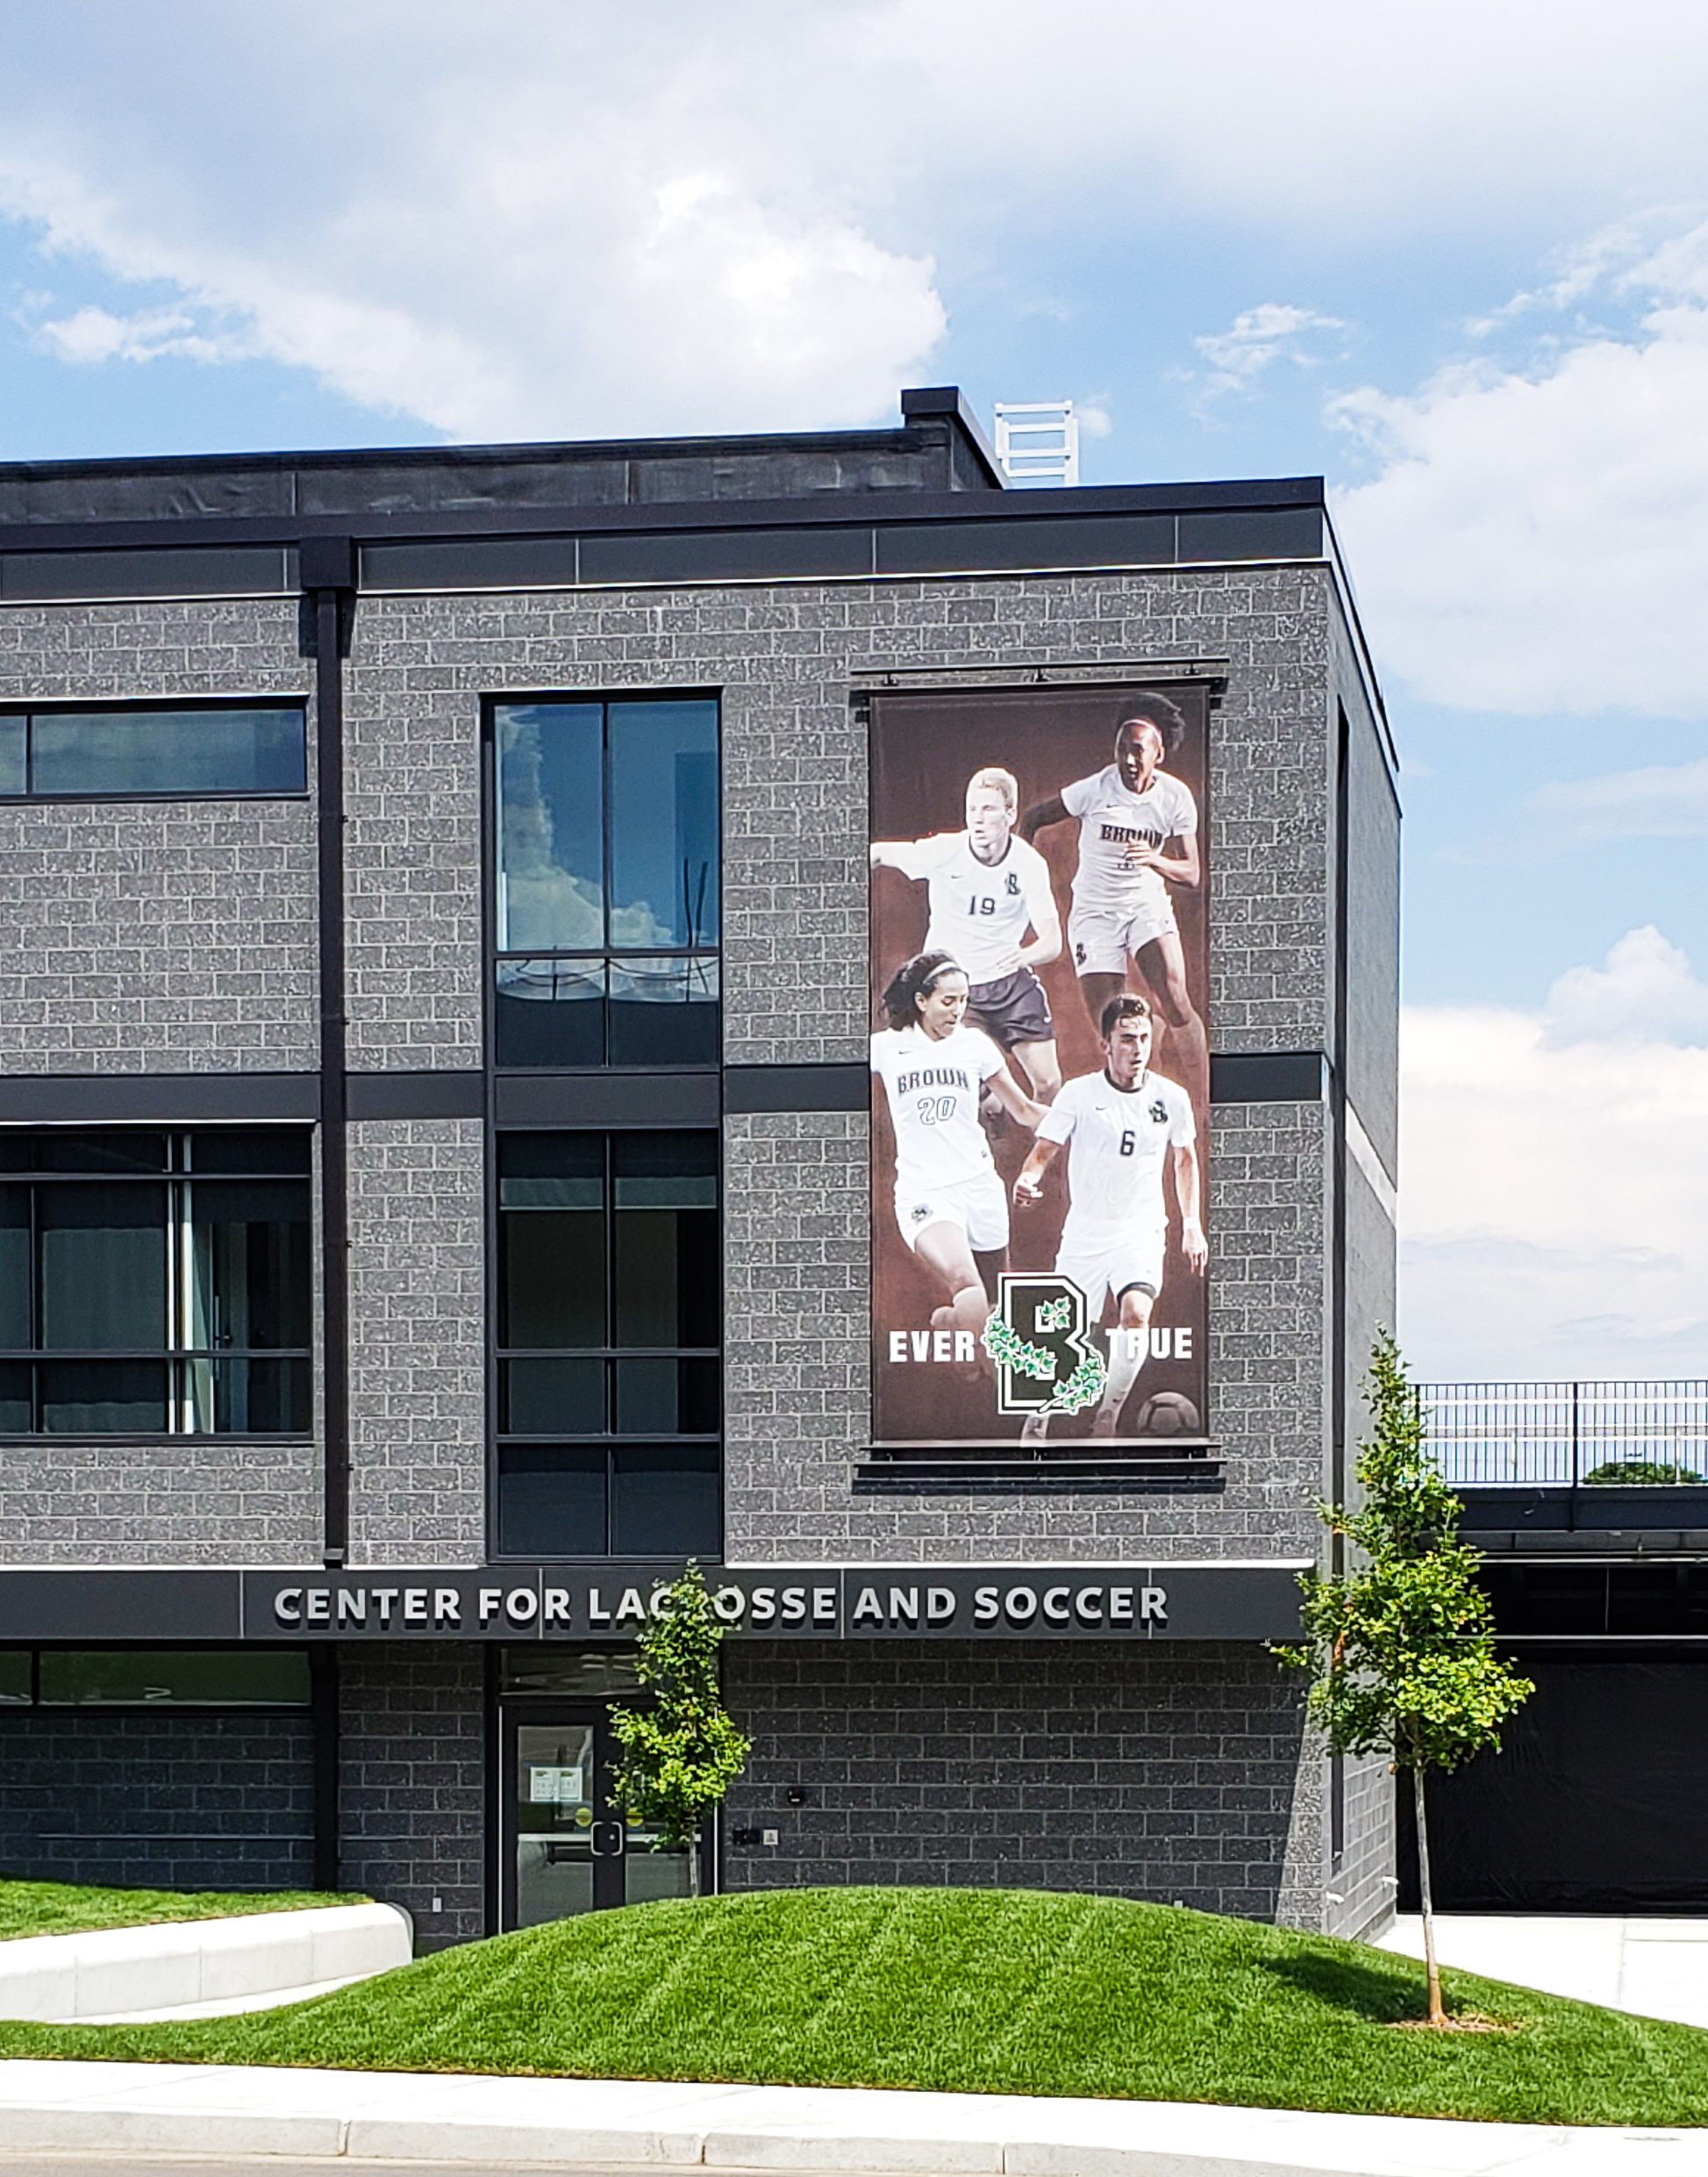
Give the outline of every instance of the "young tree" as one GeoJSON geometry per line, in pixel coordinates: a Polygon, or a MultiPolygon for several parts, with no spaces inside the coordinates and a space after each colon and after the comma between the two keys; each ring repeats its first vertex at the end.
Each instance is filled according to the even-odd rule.
{"type": "Polygon", "coordinates": [[[718,1679],[718,1652],[725,1631],[697,1564],[691,1560],[656,1605],[639,1638],[638,1676],[654,1698],[647,1708],[611,1708],[610,1722],[623,1752],[611,1780],[611,1802],[632,1822],[654,1828],[654,1849],[686,1852],[691,1894],[699,1894],[700,1838],[705,1820],[723,1801],[744,1767],[753,1744],[723,1707],[718,1679]]]}
{"type": "Polygon", "coordinates": [[[1353,1562],[1346,1572],[1302,1574],[1304,1642],[1275,1651],[1285,1665],[1310,1675],[1306,1713],[1334,1753],[1382,1753],[1412,1774],[1427,1977],[1429,2023],[1446,2026],[1436,1953],[1425,1799],[1426,1771],[1450,1771],[1483,1749],[1499,1749],[1499,1728],[1534,1688],[1494,1654],[1492,1612],[1476,1579],[1476,1553],[1456,1538],[1462,1506],[1424,1453],[1422,1411],[1393,1339],[1384,1332],[1376,1339],[1367,1383],[1374,1430],[1357,1457],[1360,1508],[1322,1503],[1318,1511],[1332,1536],[1342,1538],[1353,1562]]]}

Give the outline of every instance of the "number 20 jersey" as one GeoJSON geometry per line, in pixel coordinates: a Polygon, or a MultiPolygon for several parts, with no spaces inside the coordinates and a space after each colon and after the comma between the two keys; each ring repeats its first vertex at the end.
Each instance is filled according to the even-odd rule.
{"type": "Polygon", "coordinates": [[[1193,1143],[1196,1128],[1190,1099],[1183,1087],[1148,1071],[1132,1092],[1118,1089],[1104,1073],[1076,1078],[1065,1084],[1037,1127],[1037,1139],[1068,1144],[1069,1208],[1062,1235],[1062,1250],[1095,1249],[1131,1234],[1160,1231],[1166,1221],[1162,1172],[1169,1149],[1193,1143]]]}
{"type": "Polygon", "coordinates": [[[978,1115],[983,1083],[1004,1068],[1004,1059],[994,1042],[979,1030],[963,1025],[941,1041],[933,1041],[920,1028],[883,1031],[871,1038],[871,1070],[884,1082],[897,1146],[897,1190],[924,1194],[991,1170],[994,1162],[978,1115]]]}

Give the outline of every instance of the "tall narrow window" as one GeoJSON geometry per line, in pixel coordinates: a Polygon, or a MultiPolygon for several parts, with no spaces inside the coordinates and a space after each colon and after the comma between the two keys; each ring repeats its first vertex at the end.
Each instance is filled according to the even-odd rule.
{"type": "Polygon", "coordinates": [[[605,701],[555,700],[494,706],[497,785],[495,1049],[498,1064],[509,1068],[714,1066],[719,1054],[719,920],[718,712],[712,699],[605,701]]]}
{"type": "Polygon", "coordinates": [[[718,1547],[719,1297],[717,1149],[714,1134],[682,1131],[622,1134],[504,1134],[498,1138],[498,1548],[501,1554],[534,1557],[715,1554],[718,1547]]]}
{"type": "Polygon", "coordinates": [[[176,1434],[305,1435],[311,1427],[310,1368],[311,1288],[307,1135],[299,1131],[173,1133],[119,1130],[0,1135],[0,1433],[91,1436],[176,1434]]]}

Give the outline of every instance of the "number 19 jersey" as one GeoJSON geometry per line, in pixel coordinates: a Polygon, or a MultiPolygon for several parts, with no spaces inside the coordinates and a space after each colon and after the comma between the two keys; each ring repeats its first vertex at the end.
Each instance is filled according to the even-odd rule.
{"type": "Polygon", "coordinates": [[[990,983],[1010,972],[1009,958],[1024,942],[1028,927],[1037,932],[1049,917],[1053,905],[1049,869],[1040,851],[1018,837],[1011,837],[1004,856],[994,864],[983,863],[973,853],[968,833],[937,834],[889,849],[897,867],[911,878],[928,883],[929,921],[923,950],[946,950],[962,966],[974,986],[990,983]]]}
{"type": "Polygon", "coordinates": [[[983,1083],[1004,1068],[1003,1054],[983,1032],[963,1025],[941,1041],[933,1041],[919,1028],[880,1032],[871,1038],[871,1070],[884,1082],[897,1145],[897,1190],[925,1193],[992,1169],[993,1161],[978,1112],[983,1083]]]}
{"type": "Polygon", "coordinates": [[[1062,1251],[1095,1250],[1126,1235],[1160,1231],[1166,1222],[1162,1171],[1168,1150],[1195,1142],[1195,1123],[1189,1096],[1177,1084],[1147,1071],[1133,1091],[1118,1089],[1103,1072],[1067,1081],[1038,1125],[1037,1139],[1068,1144],[1069,1208],[1062,1235],[1062,1251]]]}

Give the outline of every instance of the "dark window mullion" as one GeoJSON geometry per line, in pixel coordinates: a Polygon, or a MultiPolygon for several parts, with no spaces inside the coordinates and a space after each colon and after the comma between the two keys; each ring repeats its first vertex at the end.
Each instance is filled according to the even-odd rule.
{"type": "Polygon", "coordinates": [[[602,849],[603,863],[601,892],[604,950],[608,956],[611,949],[611,893],[613,863],[611,820],[611,705],[607,702],[601,705],[601,751],[602,849]]]}

